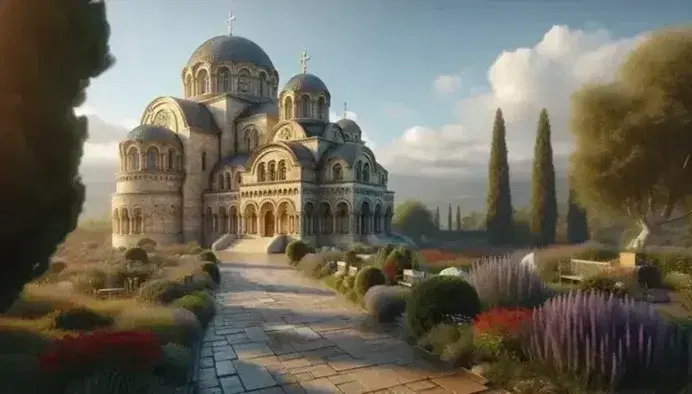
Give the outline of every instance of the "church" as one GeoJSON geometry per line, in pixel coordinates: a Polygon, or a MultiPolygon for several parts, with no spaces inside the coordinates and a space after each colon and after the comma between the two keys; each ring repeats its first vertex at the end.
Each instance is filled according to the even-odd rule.
{"type": "Polygon", "coordinates": [[[279,74],[266,52],[251,40],[232,34],[231,16],[228,34],[211,38],[195,50],[182,70],[183,98],[167,96],[155,98],[143,112],[140,122],[119,145],[120,168],[117,174],[116,192],[112,195],[113,247],[132,246],[144,237],[162,244],[197,242],[205,247],[222,238],[240,242],[244,240],[301,239],[314,246],[343,246],[357,242],[373,244],[387,239],[391,233],[394,193],[387,189],[388,173],[362,139],[362,132],[357,123],[345,117],[332,123],[329,118],[332,97],[325,83],[318,77],[307,72],[308,55],[304,51],[301,58],[302,72],[289,79],[279,92],[279,74]]]}

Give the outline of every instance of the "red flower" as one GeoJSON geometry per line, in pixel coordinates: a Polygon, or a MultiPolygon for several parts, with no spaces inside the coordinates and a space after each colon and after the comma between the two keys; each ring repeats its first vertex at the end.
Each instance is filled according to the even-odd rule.
{"type": "Polygon", "coordinates": [[[479,333],[490,333],[502,335],[511,335],[516,334],[524,323],[531,318],[533,311],[529,309],[517,309],[493,308],[477,316],[473,326],[474,332],[479,333]]]}

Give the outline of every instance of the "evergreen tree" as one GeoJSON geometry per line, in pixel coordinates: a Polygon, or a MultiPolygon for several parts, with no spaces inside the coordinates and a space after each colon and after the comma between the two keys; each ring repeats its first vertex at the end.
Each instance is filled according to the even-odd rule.
{"type": "Polygon", "coordinates": [[[456,213],[456,231],[460,231],[462,226],[461,223],[462,223],[460,207],[457,204],[456,213]]]}
{"type": "Polygon", "coordinates": [[[511,244],[513,231],[513,213],[509,180],[509,168],[507,156],[506,135],[505,125],[501,109],[497,109],[494,123],[489,165],[489,180],[486,204],[486,227],[489,241],[495,245],[511,244]]]}
{"type": "Polygon", "coordinates": [[[543,246],[555,244],[557,221],[557,205],[555,185],[555,171],[553,163],[553,153],[551,143],[551,132],[548,114],[546,109],[542,109],[540,114],[534,154],[530,229],[531,229],[533,243],[537,246],[543,246]]]}
{"type": "Polygon", "coordinates": [[[453,230],[452,223],[452,207],[451,202],[448,207],[448,214],[447,229],[448,231],[452,231],[453,230]]]}
{"type": "Polygon", "coordinates": [[[435,224],[438,230],[440,229],[440,212],[439,205],[436,209],[434,219],[435,224]]]}
{"type": "Polygon", "coordinates": [[[87,118],[76,116],[74,108],[83,103],[89,80],[103,73],[113,62],[108,45],[110,31],[106,18],[105,3],[88,0],[54,1],[36,0],[5,0],[0,7],[0,131],[3,137],[0,146],[0,182],[0,186],[5,193],[0,194],[0,238],[3,242],[3,255],[0,279],[0,312],[7,310],[28,282],[46,272],[56,248],[75,227],[83,205],[85,189],[78,172],[87,133],[87,118]]]}
{"type": "Polygon", "coordinates": [[[567,238],[569,243],[573,244],[577,244],[585,242],[589,239],[588,221],[586,211],[576,200],[575,191],[570,187],[568,206],[567,219],[567,238]]]}

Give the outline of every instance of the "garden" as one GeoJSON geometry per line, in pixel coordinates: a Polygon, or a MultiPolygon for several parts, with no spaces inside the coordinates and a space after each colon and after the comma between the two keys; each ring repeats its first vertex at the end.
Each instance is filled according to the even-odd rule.
{"type": "Polygon", "coordinates": [[[493,386],[521,394],[562,393],[684,392],[689,389],[692,349],[691,326],[692,302],[681,302],[681,308],[673,313],[657,304],[640,300],[643,293],[657,289],[670,293],[672,298],[692,299],[692,255],[686,249],[653,249],[639,255],[639,266],[630,268],[618,266],[619,252],[597,244],[552,247],[536,251],[536,265],[521,263],[527,251],[518,251],[512,254],[483,256],[480,250],[465,254],[426,250],[414,251],[404,247],[382,246],[366,257],[360,245],[345,252],[331,251],[317,253],[301,241],[294,241],[286,248],[286,255],[291,265],[308,276],[319,279],[352,302],[362,307],[377,321],[384,324],[399,323],[412,342],[447,365],[471,370],[484,376],[493,386]],[[613,267],[591,274],[578,283],[560,283],[560,273],[571,259],[586,259],[611,263],[613,267]],[[417,283],[402,286],[404,270],[419,270],[437,273],[449,266],[459,267],[458,275],[429,275],[417,283]]]}
{"type": "Polygon", "coordinates": [[[194,370],[205,329],[215,314],[214,292],[221,279],[215,255],[194,245],[182,245],[158,247],[154,241],[143,238],[138,247],[113,249],[104,235],[106,230],[78,227],[58,249],[48,272],[26,285],[20,296],[0,318],[0,346],[3,350],[0,359],[0,392],[11,394],[30,393],[66,394],[71,393],[170,393],[187,386],[194,370]]]}

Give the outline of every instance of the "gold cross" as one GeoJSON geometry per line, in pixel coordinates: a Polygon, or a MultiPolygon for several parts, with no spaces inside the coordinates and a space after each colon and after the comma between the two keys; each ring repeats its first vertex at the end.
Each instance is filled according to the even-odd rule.
{"type": "Polygon", "coordinates": [[[301,55],[300,62],[302,66],[302,71],[303,73],[307,73],[307,69],[308,61],[311,60],[311,57],[309,56],[307,51],[303,51],[301,55]]]}
{"type": "Polygon", "coordinates": [[[234,22],[235,22],[236,18],[233,12],[231,11],[230,10],[229,15],[227,21],[228,34],[231,35],[232,35],[234,22]]]}

